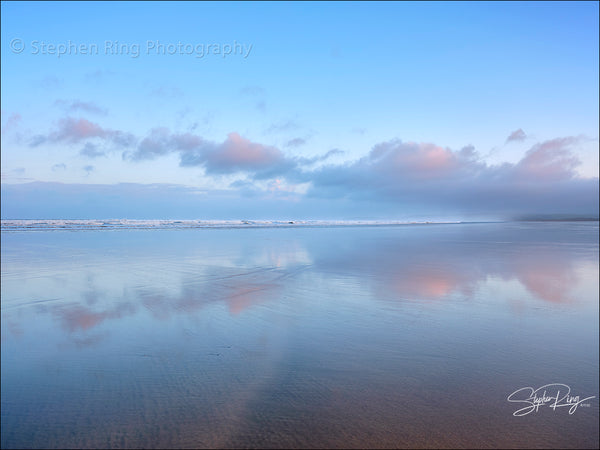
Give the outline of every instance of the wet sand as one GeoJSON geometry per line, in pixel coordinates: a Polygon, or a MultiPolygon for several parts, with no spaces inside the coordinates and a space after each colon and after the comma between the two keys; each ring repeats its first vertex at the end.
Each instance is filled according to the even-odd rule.
{"type": "Polygon", "coordinates": [[[289,228],[2,232],[1,448],[171,448],[234,447],[257,448],[598,448],[598,223],[522,223],[289,228]],[[553,382],[569,386],[572,396],[593,397],[569,413],[569,406],[552,409],[548,403],[519,418],[512,414],[526,404],[508,402],[508,396],[520,388],[542,386],[553,382]]]}

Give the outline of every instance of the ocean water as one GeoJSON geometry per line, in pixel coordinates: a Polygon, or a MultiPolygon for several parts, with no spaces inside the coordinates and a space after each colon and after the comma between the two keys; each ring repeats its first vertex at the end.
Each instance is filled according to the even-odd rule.
{"type": "Polygon", "coordinates": [[[2,221],[1,244],[1,448],[323,448],[598,448],[599,222],[526,222],[433,224],[335,223],[152,221],[2,221]]]}

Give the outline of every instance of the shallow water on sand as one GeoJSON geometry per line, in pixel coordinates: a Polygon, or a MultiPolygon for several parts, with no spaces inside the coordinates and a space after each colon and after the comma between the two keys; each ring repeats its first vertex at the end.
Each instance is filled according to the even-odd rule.
{"type": "MultiPolygon", "coordinates": [[[[347,227],[2,232],[1,272],[1,448],[208,447],[514,447],[598,448],[598,428],[598,222],[562,223],[558,222],[347,227]],[[550,401],[521,417],[512,414],[528,404],[507,401],[519,387],[537,388],[552,382],[569,386],[571,396],[592,397],[576,407],[552,407],[550,401]]],[[[566,391],[566,386],[547,387],[547,396],[566,391]]]]}

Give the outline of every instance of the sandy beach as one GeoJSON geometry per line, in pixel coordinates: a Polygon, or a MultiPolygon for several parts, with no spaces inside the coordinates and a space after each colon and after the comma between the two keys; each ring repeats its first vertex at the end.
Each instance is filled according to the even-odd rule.
{"type": "Polygon", "coordinates": [[[14,230],[2,232],[2,448],[279,448],[524,448],[594,448],[598,446],[598,223],[509,223],[241,228],[110,230],[14,230]],[[569,386],[571,396],[596,397],[575,406],[552,408],[550,400],[522,417],[513,414],[528,403],[507,400],[516,390],[553,384],[546,393],[569,386]]]}

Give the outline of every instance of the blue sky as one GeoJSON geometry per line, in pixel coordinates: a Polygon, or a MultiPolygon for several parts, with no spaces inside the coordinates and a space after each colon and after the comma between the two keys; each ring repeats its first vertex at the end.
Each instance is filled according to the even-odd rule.
{"type": "Polygon", "coordinates": [[[313,3],[180,3],[2,2],[1,102],[2,114],[2,218],[283,218],[432,218],[502,217],[525,213],[555,213],[598,214],[598,2],[468,3],[353,2],[313,3]]]}

